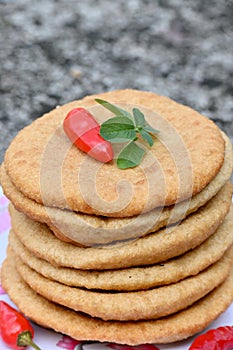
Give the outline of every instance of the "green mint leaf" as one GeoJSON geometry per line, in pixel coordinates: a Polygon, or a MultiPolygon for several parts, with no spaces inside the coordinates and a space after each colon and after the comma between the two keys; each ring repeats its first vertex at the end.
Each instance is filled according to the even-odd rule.
{"type": "Polygon", "coordinates": [[[159,132],[159,130],[155,129],[152,127],[147,123],[146,124],[143,128],[146,132],[154,134],[158,134],[159,132]]]}
{"type": "Polygon", "coordinates": [[[120,152],[117,159],[117,164],[118,168],[123,169],[131,168],[136,166],[140,164],[144,155],[147,151],[140,147],[134,142],[138,140],[138,136],[141,135],[142,139],[147,142],[147,143],[151,148],[154,143],[153,135],[159,134],[159,131],[150,126],[146,120],[143,113],[137,108],[132,108],[132,114],[125,110],[104,100],[100,99],[95,99],[95,101],[113,113],[115,117],[109,119],[102,124],[100,128],[100,134],[104,139],[109,141],[112,143],[120,143],[127,142],[127,144],[120,152]]]}
{"type": "Polygon", "coordinates": [[[134,140],[136,136],[136,131],[134,130],[134,126],[133,121],[128,119],[127,117],[121,116],[116,116],[118,117],[111,118],[106,121],[101,125],[100,130],[100,135],[106,140],[113,142],[127,142],[130,140],[134,140]]]}
{"type": "Polygon", "coordinates": [[[101,99],[95,99],[96,102],[100,104],[107,109],[116,115],[121,115],[126,117],[132,120],[132,117],[130,113],[125,110],[106,101],[101,99]]]}
{"type": "Polygon", "coordinates": [[[145,118],[143,113],[138,109],[137,108],[133,108],[133,114],[135,122],[136,127],[138,128],[142,127],[141,128],[145,126],[146,124],[145,118]]]}
{"type": "Polygon", "coordinates": [[[145,153],[145,150],[140,147],[133,141],[132,141],[126,145],[121,151],[118,156],[117,160],[117,164],[118,168],[123,169],[131,168],[136,166],[139,165],[145,153]]]}
{"type": "Polygon", "coordinates": [[[140,133],[143,139],[148,143],[150,147],[152,147],[154,143],[154,141],[150,134],[143,129],[139,131],[141,132],[140,133]]]}

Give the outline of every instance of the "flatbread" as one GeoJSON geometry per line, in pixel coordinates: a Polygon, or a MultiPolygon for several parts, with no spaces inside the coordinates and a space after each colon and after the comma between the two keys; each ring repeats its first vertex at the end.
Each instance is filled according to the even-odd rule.
{"type": "Polygon", "coordinates": [[[232,173],[233,161],[233,156],[231,142],[224,133],[223,135],[226,145],[225,156],[223,165],[216,177],[199,193],[189,201],[179,203],[174,207],[166,207],[162,210],[158,208],[138,216],[130,218],[111,218],[80,213],[60,209],[52,207],[46,207],[25,196],[14,186],[6,172],[3,163],[1,169],[1,181],[6,195],[12,202],[17,210],[21,211],[34,220],[48,224],[50,228],[58,238],[81,246],[86,245],[90,246],[100,244],[104,244],[119,240],[135,237],[139,237],[173,223],[185,218],[189,214],[195,211],[213,197],[229,179],[232,173]]]}
{"type": "Polygon", "coordinates": [[[226,251],[233,243],[233,208],[225,220],[213,235],[196,248],[179,257],[172,259],[156,265],[130,268],[126,269],[97,271],[80,270],[53,266],[45,260],[36,257],[22,244],[15,234],[11,231],[9,235],[9,242],[10,246],[23,262],[36,271],[49,279],[57,281],[66,285],[77,287],[83,287],[88,289],[113,290],[130,291],[147,289],[176,282],[190,276],[195,275],[220,259],[226,251]]]}
{"type": "Polygon", "coordinates": [[[135,345],[149,343],[167,343],[185,339],[203,330],[222,313],[226,310],[233,300],[233,269],[225,282],[201,300],[185,310],[164,318],[152,321],[123,322],[115,321],[103,321],[97,318],[92,318],[81,313],[75,312],[47,300],[36,293],[25,283],[15,269],[13,260],[7,259],[2,266],[2,283],[4,288],[12,300],[19,308],[22,312],[35,322],[42,326],[53,329],[58,332],[68,335],[77,340],[90,340],[105,342],[105,341],[131,345],[135,345]]]}
{"type": "Polygon", "coordinates": [[[98,248],[93,247],[87,248],[83,248],[77,247],[69,243],[63,242],[56,238],[46,224],[41,224],[30,219],[10,206],[12,229],[19,239],[26,247],[30,251],[37,256],[55,265],[80,269],[115,269],[134,266],[147,265],[161,262],[184,253],[189,250],[194,248],[203,242],[214,233],[224,219],[231,206],[231,201],[232,185],[228,182],[216,196],[194,214],[188,217],[177,226],[162,230],[138,239],[120,244],[98,248]]]}
{"type": "Polygon", "coordinates": [[[210,120],[191,109],[167,98],[153,93],[133,90],[120,90],[87,97],[82,100],[72,102],[54,110],[35,121],[20,132],[13,141],[6,152],[4,163],[7,172],[15,186],[26,196],[46,206],[51,206],[68,209],[85,213],[115,217],[125,217],[138,215],[158,207],[171,205],[189,198],[200,192],[210,183],[220,170],[224,161],[225,143],[218,127],[210,120]],[[144,112],[149,123],[160,131],[155,143],[148,151],[140,166],[125,170],[118,169],[115,162],[104,164],[91,158],[73,146],[63,131],[62,123],[67,113],[73,108],[80,106],[90,109],[100,123],[110,117],[111,113],[95,103],[94,98],[102,98],[114,103],[120,103],[129,107],[138,107],[144,112]]]}
{"type": "Polygon", "coordinates": [[[224,281],[227,277],[232,266],[233,258],[233,249],[229,249],[220,260],[195,276],[187,278],[181,281],[167,286],[163,286],[145,291],[127,292],[109,292],[103,291],[99,292],[90,290],[88,291],[80,288],[67,286],[55,281],[52,281],[42,276],[22,262],[12,251],[8,251],[9,258],[15,260],[15,266],[23,279],[31,288],[44,297],[49,300],[74,310],[86,313],[93,317],[97,317],[105,320],[134,321],[150,319],[155,319],[172,314],[189,306],[206,295],[224,281]]]}

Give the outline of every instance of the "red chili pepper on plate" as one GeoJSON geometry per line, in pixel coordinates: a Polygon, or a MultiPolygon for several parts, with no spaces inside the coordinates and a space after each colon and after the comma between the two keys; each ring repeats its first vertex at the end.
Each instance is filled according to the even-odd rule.
{"type": "Polygon", "coordinates": [[[41,350],[32,340],[34,336],[34,331],[31,325],[27,319],[19,312],[3,301],[0,301],[0,334],[4,342],[13,349],[18,350],[24,349],[26,346],[30,346],[37,350],[41,350]]]}
{"type": "Polygon", "coordinates": [[[206,333],[201,335],[196,338],[190,347],[189,350],[232,350],[233,348],[233,326],[225,326],[207,331],[206,333]]]}
{"type": "Polygon", "coordinates": [[[64,120],[63,125],[64,130],[66,134],[72,142],[74,144],[81,150],[86,153],[90,156],[104,163],[108,162],[112,160],[114,155],[111,143],[107,141],[100,136],[100,126],[91,114],[90,112],[83,108],[74,108],[69,112],[64,120]]]}

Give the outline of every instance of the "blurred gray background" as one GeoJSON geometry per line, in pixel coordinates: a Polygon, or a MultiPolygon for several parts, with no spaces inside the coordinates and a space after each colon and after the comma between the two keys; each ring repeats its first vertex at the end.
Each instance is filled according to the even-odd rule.
{"type": "Polygon", "coordinates": [[[226,131],[233,141],[233,102],[232,98],[233,86],[233,32],[232,28],[233,2],[225,0],[206,1],[202,0],[117,0],[113,1],[107,0],[0,0],[0,94],[0,142],[1,148],[0,163],[7,146],[18,130],[28,124],[34,119],[58,105],[93,93],[122,88],[133,88],[152,91],[165,95],[190,106],[214,120],[226,131]]]}

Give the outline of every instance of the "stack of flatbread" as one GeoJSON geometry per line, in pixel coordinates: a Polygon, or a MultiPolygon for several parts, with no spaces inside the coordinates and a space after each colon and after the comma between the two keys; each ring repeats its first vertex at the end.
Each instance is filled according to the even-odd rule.
{"type": "Polygon", "coordinates": [[[231,210],[232,188],[230,181],[233,163],[231,142],[213,122],[191,109],[167,98],[150,93],[132,90],[121,90],[92,96],[62,106],[41,117],[19,132],[7,150],[1,169],[1,183],[5,194],[10,200],[11,227],[7,257],[2,267],[2,285],[20,310],[38,324],[56,330],[79,340],[107,341],[132,345],[147,343],[168,343],[187,338],[202,330],[226,310],[233,300],[233,214],[231,210]],[[113,115],[94,101],[98,97],[129,110],[136,107],[143,111],[148,123],[159,131],[154,144],[147,152],[140,166],[123,170],[117,168],[115,160],[105,164],[96,161],[73,145],[64,132],[62,124],[68,112],[75,107],[86,107],[100,123],[113,115]]]}

